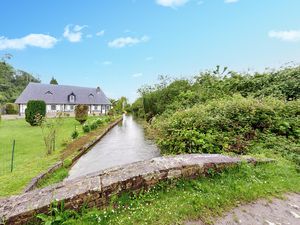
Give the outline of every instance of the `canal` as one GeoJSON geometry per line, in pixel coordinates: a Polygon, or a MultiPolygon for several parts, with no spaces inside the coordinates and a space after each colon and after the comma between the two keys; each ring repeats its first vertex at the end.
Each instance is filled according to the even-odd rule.
{"type": "Polygon", "coordinates": [[[145,138],[143,127],[134,120],[132,116],[123,115],[123,121],[112,129],[86,154],[81,157],[74,165],[69,172],[69,177],[66,179],[72,179],[95,172],[101,170],[130,163],[153,158],[160,155],[159,151],[155,144],[151,141],[146,139],[145,138]]]}

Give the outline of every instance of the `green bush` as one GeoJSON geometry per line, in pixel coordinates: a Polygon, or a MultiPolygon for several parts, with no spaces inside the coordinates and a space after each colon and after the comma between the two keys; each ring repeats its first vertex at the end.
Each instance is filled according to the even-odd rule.
{"type": "Polygon", "coordinates": [[[96,120],[95,120],[91,122],[90,127],[91,130],[94,130],[98,128],[98,124],[96,120]]]}
{"type": "Polygon", "coordinates": [[[89,133],[91,131],[90,126],[89,124],[84,124],[82,127],[84,133],[89,133]]]}
{"type": "Polygon", "coordinates": [[[76,139],[79,135],[79,132],[76,130],[74,130],[71,135],[72,139],[76,139]]]}
{"type": "Polygon", "coordinates": [[[100,126],[103,124],[104,124],[105,121],[103,119],[99,118],[97,118],[96,121],[97,125],[100,126]]]}
{"type": "Polygon", "coordinates": [[[5,106],[5,110],[6,114],[18,114],[17,105],[12,103],[7,103],[5,106]]]}
{"type": "Polygon", "coordinates": [[[89,109],[87,105],[80,105],[82,104],[75,106],[75,119],[81,123],[79,124],[84,124],[88,118],[88,111],[89,109]]]}
{"type": "Polygon", "coordinates": [[[46,113],[46,104],[44,101],[36,100],[32,100],[28,101],[26,110],[25,111],[25,120],[32,126],[40,125],[39,124],[39,122],[37,118],[41,118],[45,117],[46,113]]]}
{"type": "Polygon", "coordinates": [[[257,137],[257,133],[264,133],[271,132],[277,135],[282,135],[295,138],[299,138],[300,122],[300,101],[290,102],[284,102],[273,98],[269,98],[262,100],[251,98],[244,98],[240,96],[236,96],[225,99],[212,101],[205,104],[197,105],[193,108],[166,115],[159,116],[153,124],[153,127],[159,131],[159,146],[163,152],[176,154],[181,153],[218,153],[223,151],[227,151],[244,154],[250,141],[257,137]]]}

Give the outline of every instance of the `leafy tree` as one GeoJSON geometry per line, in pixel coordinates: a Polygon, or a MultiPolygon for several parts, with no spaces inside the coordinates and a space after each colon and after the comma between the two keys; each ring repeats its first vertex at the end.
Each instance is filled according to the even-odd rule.
{"type": "Polygon", "coordinates": [[[53,76],[50,82],[50,84],[57,85],[58,85],[58,82],[57,81],[53,76]]]}
{"type": "Polygon", "coordinates": [[[36,100],[31,100],[29,101],[28,101],[26,110],[25,111],[25,119],[31,126],[35,126],[40,125],[41,120],[40,119],[45,117],[46,113],[46,104],[44,101],[36,100]]]}
{"type": "Polygon", "coordinates": [[[16,70],[10,65],[4,61],[0,61],[0,104],[4,104],[10,102],[14,102],[16,99],[18,97],[28,84],[30,82],[39,82],[41,81],[30,74],[24,71],[20,70],[16,70]]]}
{"type": "Polygon", "coordinates": [[[79,124],[84,124],[85,122],[88,118],[88,111],[89,109],[87,105],[80,104],[75,107],[75,119],[81,123],[79,124]]]}

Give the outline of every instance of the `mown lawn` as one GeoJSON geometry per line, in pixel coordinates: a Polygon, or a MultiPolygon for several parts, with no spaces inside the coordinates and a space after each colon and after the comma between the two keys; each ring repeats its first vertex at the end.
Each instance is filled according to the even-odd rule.
{"type": "MultiPolygon", "coordinates": [[[[16,194],[21,192],[31,179],[47,169],[57,161],[60,159],[62,150],[66,147],[64,144],[66,140],[71,138],[71,134],[74,130],[76,125],[80,136],[84,136],[80,124],[73,118],[63,118],[63,122],[57,135],[56,146],[56,151],[49,155],[46,154],[45,146],[43,141],[42,132],[40,127],[32,127],[24,119],[16,120],[2,120],[0,123],[0,197],[16,194]],[[15,138],[16,142],[13,172],[10,172],[11,155],[12,147],[12,143],[15,138]]],[[[95,118],[91,117],[88,119],[91,120],[95,118]]]]}

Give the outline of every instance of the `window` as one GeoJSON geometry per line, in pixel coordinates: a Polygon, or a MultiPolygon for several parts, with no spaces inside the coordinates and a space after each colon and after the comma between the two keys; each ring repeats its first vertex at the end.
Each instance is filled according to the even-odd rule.
{"type": "Polygon", "coordinates": [[[69,97],[69,101],[73,103],[74,101],[75,103],[75,96],[74,95],[70,95],[69,97]]]}
{"type": "Polygon", "coordinates": [[[70,110],[74,110],[74,105],[70,105],[70,110]]]}
{"type": "Polygon", "coordinates": [[[56,105],[51,105],[51,109],[52,111],[56,110],[56,105]]]}

